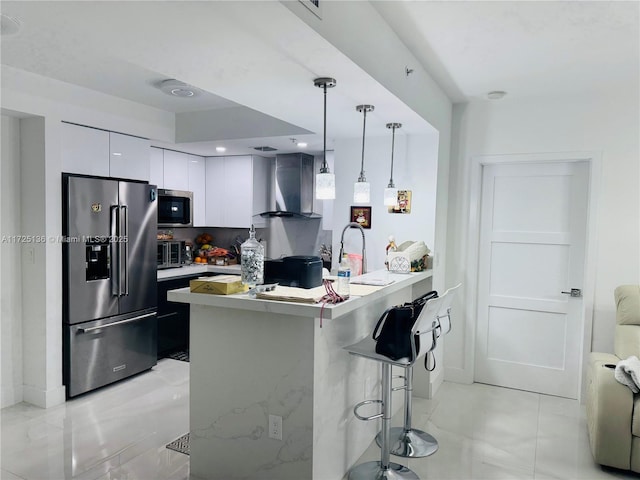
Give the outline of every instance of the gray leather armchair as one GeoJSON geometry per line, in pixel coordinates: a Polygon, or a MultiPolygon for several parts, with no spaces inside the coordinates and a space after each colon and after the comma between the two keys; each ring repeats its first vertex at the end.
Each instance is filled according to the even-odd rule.
{"type": "Polygon", "coordinates": [[[616,305],[616,319],[614,347],[615,354],[592,352],[589,358],[587,373],[587,393],[586,404],[588,431],[591,450],[595,461],[599,464],[632,471],[640,473],[640,394],[633,394],[630,388],[618,382],[614,377],[614,366],[621,360],[634,356],[640,358],[640,285],[624,285],[616,288],[614,294],[616,305]]]}

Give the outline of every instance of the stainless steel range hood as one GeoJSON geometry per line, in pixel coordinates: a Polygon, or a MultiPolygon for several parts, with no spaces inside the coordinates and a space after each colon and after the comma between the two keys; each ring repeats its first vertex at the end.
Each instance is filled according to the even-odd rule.
{"type": "Polygon", "coordinates": [[[276,155],[271,195],[272,201],[272,210],[262,213],[262,217],[287,217],[310,218],[322,218],[319,214],[313,213],[314,190],[314,156],[302,153],[276,155]]]}

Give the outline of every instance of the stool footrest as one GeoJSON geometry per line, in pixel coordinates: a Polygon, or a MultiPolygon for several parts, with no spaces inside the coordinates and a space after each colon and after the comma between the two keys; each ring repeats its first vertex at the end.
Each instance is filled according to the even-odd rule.
{"type": "Polygon", "coordinates": [[[394,387],[392,387],[392,391],[405,390],[407,389],[407,377],[402,375],[396,375],[392,376],[392,379],[402,379],[404,380],[404,384],[400,386],[394,387]]]}
{"type": "Polygon", "coordinates": [[[360,415],[357,410],[363,406],[376,403],[381,404],[383,403],[382,400],[366,400],[357,404],[356,404],[353,410],[356,417],[361,420],[366,421],[377,419],[382,417],[384,413],[383,412],[373,415],[365,417],[360,415]]]}

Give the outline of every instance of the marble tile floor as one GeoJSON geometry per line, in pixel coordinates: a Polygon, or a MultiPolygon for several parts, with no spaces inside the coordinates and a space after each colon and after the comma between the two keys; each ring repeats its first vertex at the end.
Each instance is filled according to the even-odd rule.
{"type": "MultiPolygon", "coordinates": [[[[0,416],[1,434],[0,480],[187,480],[189,476],[189,456],[166,449],[166,444],[188,431],[188,407],[189,363],[164,358],[149,372],[70,401],[61,406],[46,410],[22,404],[3,409],[0,416]]],[[[414,399],[414,424],[436,436],[441,448],[431,457],[409,460],[392,457],[392,461],[406,465],[424,479],[442,480],[501,479],[566,479],[571,480],[640,478],[627,472],[604,468],[594,464],[589,451],[584,408],[575,401],[478,384],[464,385],[445,383],[433,400],[414,399]]],[[[379,459],[379,448],[373,442],[358,463],[379,459]]],[[[401,423],[401,413],[394,418],[394,425],[401,423]]]]}
{"type": "MultiPolygon", "coordinates": [[[[444,480],[517,479],[552,480],[640,479],[640,475],[595,465],[590,452],[587,433],[585,406],[572,400],[480,384],[464,385],[445,382],[433,400],[413,399],[413,422],[415,426],[433,435],[439,441],[439,450],[431,456],[418,459],[407,459],[391,456],[391,461],[407,466],[422,479],[444,480]]],[[[380,459],[380,450],[374,442],[357,463],[380,459]]],[[[398,413],[393,420],[393,425],[402,425],[402,418],[398,413]]]]}
{"type": "Polygon", "coordinates": [[[189,363],[171,359],[162,359],[152,370],[69,401],[62,405],[45,410],[22,403],[2,410],[0,418],[1,433],[0,480],[67,480],[183,480],[189,478],[189,456],[165,448],[167,444],[187,432],[189,428],[189,363]]]}

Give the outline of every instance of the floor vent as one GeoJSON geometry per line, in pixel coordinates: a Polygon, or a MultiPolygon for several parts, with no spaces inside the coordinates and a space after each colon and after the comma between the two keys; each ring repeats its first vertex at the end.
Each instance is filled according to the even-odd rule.
{"type": "Polygon", "coordinates": [[[182,351],[174,352],[168,355],[168,359],[169,358],[186,362],[190,361],[189,351],[187,349],[186,351],[182,351]]]}
{"type": "Polygon", "coordinates": [[[188,433],[184,435],[166,445],[166,448],[186,455],[190,455],[189,454],[190,434],[188,433]]]}

